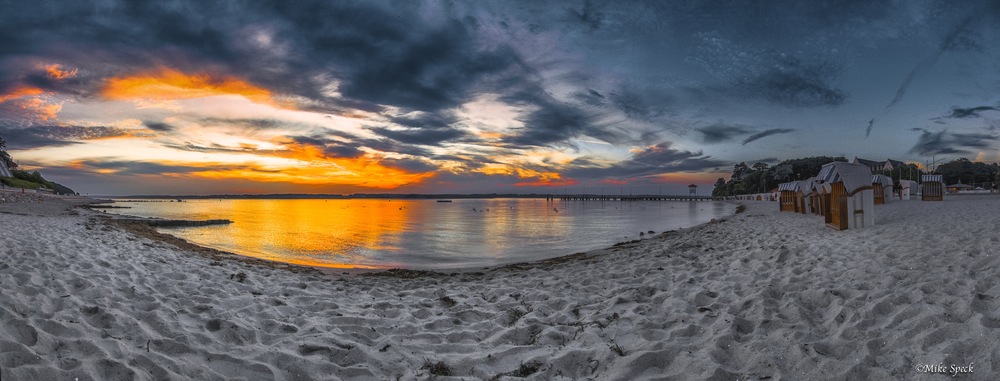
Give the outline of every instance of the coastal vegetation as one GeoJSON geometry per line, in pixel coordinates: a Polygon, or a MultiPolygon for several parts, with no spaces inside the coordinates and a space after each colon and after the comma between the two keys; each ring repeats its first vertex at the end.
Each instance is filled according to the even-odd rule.
{"type": "MultiPolygon", "coordinates": [[[[712,194],[717,197],[750,194],[767,192],[777,187],[780,183],[803,180],[815,176],[823,165],[835,161],[847,162],[847,158],[841,157],[817,156],[783,161],[773,166],[760,161],[749,166],[745,161],[735,165],[733,172],[728,181],[724,178],[719,178],[716,182],[712,194]]],[[[978,186],[987,189],[995,189],[1000,183],[1000,165],[994,163],[974,162],[966,158],[960,158],[937,166],[932,173],[942,175],[946,184],[955,184],[960,183],[978,186]]],[[[927,173],[918,164],[908,163],[889,170],[874,171],[873,174],[881,174],[891,177],[898,186],[900,179],[919,180],[920,176],[927,173]]]]}
{"type": "Polygon", "coordinates": [[[0,183],[8,187],[28,189],[47,189],[59,194],[77,194],[71,189],[61,184],[47,180],[37,171],[30,171],[17,169],[18,165],[6,150],[6,141],[0,136],[0,158],[10,171],[13,176],[9,177],[0,176],[0,183]]]}

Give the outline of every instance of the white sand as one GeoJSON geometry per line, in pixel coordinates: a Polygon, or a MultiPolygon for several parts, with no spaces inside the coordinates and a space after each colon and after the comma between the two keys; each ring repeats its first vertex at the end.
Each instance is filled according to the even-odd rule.
{"type": "Polygon", "coordinates": [[[574,380],[709,379],[713,380],[900,379],[950,379],[946,375],[917,373],[918,364],[974,365],[973,372],[958,379],[996,379],[1000,374],[1000,307],[999,198],[969,196],[938,202],[906,201],[877,206],[876,228],[838,232],[825,227],[819,217],[778,212],[776,203],[747,203],[748,210],[727,220],[541,266],[499,269],[484,273],[401,278],[290,271],[231,260],[219,261],[104,224],[90,211],[78,216],[0,215],[0,375],[3,380],[228,379],[267,380],[354,379],[358,380],[432,379],[430,364],[443,363],[453,376],[436,379],[517,379],[574,380]]]}

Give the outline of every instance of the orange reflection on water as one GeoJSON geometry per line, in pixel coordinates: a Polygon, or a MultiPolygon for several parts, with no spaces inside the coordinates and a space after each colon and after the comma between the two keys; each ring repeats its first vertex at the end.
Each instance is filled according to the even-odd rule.
{"type": "Polygon", "coordinates": [[[336,268],[384,268],[399,267],[399,263],[384,263],[376,266],[367,264],[372,259],[358,253],[359,247],[374,251],[393,250],[387,243],[395,242],[406,227],[407,215],[415,205],[411,203],[376,200],[331,201],[327,200],[282,200],[278,202],[263,202],[252,200],[235,200],[231,202],[233,216],[240,222],[232,224],[230,233],[235,247],[248,252],[243,254],[261,258],[303,265],[336,268]],[[293,257],[269,254],[289,251],[298,254],[293,257]]]}

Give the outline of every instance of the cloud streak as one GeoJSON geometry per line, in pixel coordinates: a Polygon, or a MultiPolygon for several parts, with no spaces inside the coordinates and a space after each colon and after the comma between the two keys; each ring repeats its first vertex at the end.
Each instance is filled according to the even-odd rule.
{"type": "Polygon", "coordinates": [[[923,156],[958,154],[968,154],[976,150],[988,149],[992,144],[998,140],[998,136],[990,134],[978,133],[952,133],[947,130],[935,132],[920,128],[916,128],[912,130],[921,132],[915,145],[911,148],[910,152],[923,156]]]}
{"type": "Polygon", "coordinates": [[[794,132],[797,130],[791,129],[777,128],[775,129],[770,129],[756,133],[746,138],[741,144],[744,145],[761,139],[769,136],[794,132]]]}

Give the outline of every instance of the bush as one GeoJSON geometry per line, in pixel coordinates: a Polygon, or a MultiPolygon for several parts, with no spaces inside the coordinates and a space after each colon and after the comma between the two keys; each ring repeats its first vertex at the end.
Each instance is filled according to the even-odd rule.
{"type": "Polygon", "coordinates": [[[16,188],[33,189],[37,189],[41,184],[36,183],[21,179],[15,178],[6,177],[2,177],[0,180],[5,186],[16,188]]]}

